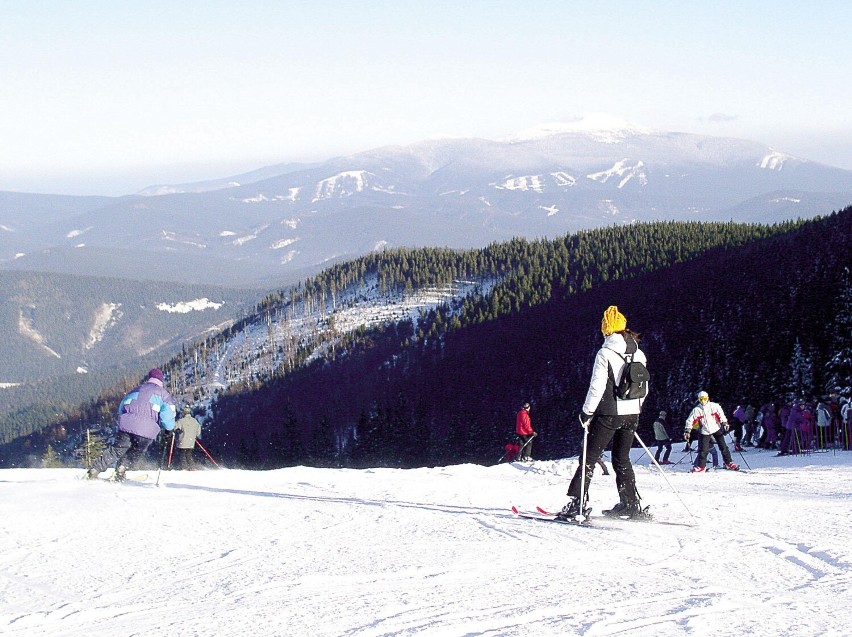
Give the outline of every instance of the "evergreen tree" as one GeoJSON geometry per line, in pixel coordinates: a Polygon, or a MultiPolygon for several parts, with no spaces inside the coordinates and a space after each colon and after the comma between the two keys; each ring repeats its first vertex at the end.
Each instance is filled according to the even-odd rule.
{"type": "Polygon", "coordinates": [[[42,458],[42,468],[60,468],[65,466],[51,444],[48,444],[46,451],[42,458]]]}
{"type": "Polygon", "coordinates": [[[848,266],[843,269],[841,276],[840,290],[833,307],[833,317],[829,324],[829,329],[831,336],[831,356],[825,367],[825,375],[826,381],[824,387],[826,393],[837,393],[852,399],[852,277],[848,266]]]}

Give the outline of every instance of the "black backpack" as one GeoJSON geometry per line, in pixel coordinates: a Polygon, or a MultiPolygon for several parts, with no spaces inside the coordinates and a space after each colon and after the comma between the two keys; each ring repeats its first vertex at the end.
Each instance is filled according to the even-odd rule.
{"type": "Polygon", "coordinates": [[[634,355],[637,348],[635,344],[632,340],[627,342],[629,350],[631,342],[634,347],[632,352],[628,352],[627,356],[622,356],[626,364],[620,381],[615,388],[615,394],[617,399],[622,400],[627,400],[644,398],[648,392],[648,383],[650,379],[650,375],[647,368],[643,363],[633,361],[634,355]]]}

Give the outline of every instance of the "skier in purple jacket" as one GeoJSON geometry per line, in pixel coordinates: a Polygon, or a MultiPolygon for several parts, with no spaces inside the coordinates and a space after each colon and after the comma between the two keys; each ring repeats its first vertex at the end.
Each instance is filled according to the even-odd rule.
{"type": "Polygon", "coordinates": [[[146,381],[124,396],[118,408],[118,429],[114,443],[105,450],[101,456],[94,461],[88,471],[88,478],[93,479],[111,466],[115,466],[115,480],[123,480],[126,472],[146,451],[159,432],[161,427],[169,431],[174,429],[176,410],[174,400],[163,384],[164,376],[160,369],[155,368],[150,370],[146,381]]]}

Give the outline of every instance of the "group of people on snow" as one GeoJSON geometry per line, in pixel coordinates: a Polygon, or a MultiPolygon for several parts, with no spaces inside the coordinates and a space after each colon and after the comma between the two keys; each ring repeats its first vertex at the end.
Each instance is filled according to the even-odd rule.
{"type": "Polygon", "coordinates": [[[164,385],[164,374],[159,368],[149,370],[146,380],[125,395],[119,403],[117,432],[114,440],[99,457],[93,460],[87,472],[88,479],[94,479],[113,466],[115,479],[119,481],[125,479],[127,471],[131,470],[144,455],[162,429],[173,434],[172,442],[178,447],[178,468],[190,470],[194,468],[192,453],[201,431],[201,425],[192,415],[190,406],[184,407],[182,419],[176,420],[176,408],[174,399],[164,385]]]}
{"type": "Polygon", "coordinates": [[[831,448],[852,449],[852,403],[845,397],[830,396],[821,398],[808,400],[790,397],[768,401],[761,406],[754,417],[753,434],[751,438],[746,437],[743,444],[769,449],[777,449],[779,456],[797,454],[814,450],[823,450],[831,448]]]}
{"type": "MultiPolygon", "coordinates": [[[[642,506],[630,457],[644,400],[647,395],[647,358],[639,346],[639,334],[627,328],[627,318],[613,305],[605,310],[601,323],[601,330],[604,340],[594,359],[591,379],[579,417],[584,436],[581,460],[568,487],[568,502],[557,515],[557,519],[582,521],[588,517],[588,490],[591,483],[595,464],[600,462],[603,451],[611,444],[611,456],[619,500],[612,508],[604,511],[605,515],[638,519],[650,516],[646,507],[642,506]],[[646,386],[637,393],[624,389],[626,380],[636,373],[634,366],[638,364],[640,380],[634,384],[641,389],[643,377],[646,386]]],[[[724,437],[730,427],[721,405],[709,400],[709,395],[703,391],[698,394],[698,402],[685,421],[684,439],[699,439],[699,448],[693,472],[706,471],[706,458],[714,443],[721,450],[725,468],[736,471],[740,468],[733,461],[724,437]]],[[[653,426],[657,449],[655,460],[661,464],[670,464],[671,442],[665,422],[668,413],[661,411],[653,426]]],[[[516,432],[523,444],[522,449],[528,449],[534,433],[529,416],[530,406],[526,403],[516,417],[516,432]]],[[[530,457],[520,453],[522,461],[530,457]]]]}
{"type": "MultiPolygon", "coordinates": [[[[591,379],[579,417],[584,436],[581,459],[568,488],[569,501],[555,517],[559,519],[581,521],[588,517],[588,491],[596,462],[606,469],[600,457],[609,444],[619,500],[605,515],[632,518],[648,517],[647,508],[642,506],[630,457],[647,388],[640,395],[622,395],[623,380],[632,373],[634,363],[647,365],[646,355],[639,347],[639,334],[627,328],[627,319],[614,305],[605,310],[601,323],[601,330],[604,340],[594,359],[591,379]]],[[[816,448],[824,449],[832,445],[850,450],[852,426],[852,402],[845,398],[826,398],[810,401],[798,399],[769,401],[757,409],[750,404],[738,405],[729,421],[721,405],[712,401],[706,390],[697,393],[697,402],[686,418],[683,427],[684,451],[692,453],[691,441],[699,441],[691,472],[706,472],[708,456],[712,456],[714,468],[718,466],[717,448],[722,455],[722,468],[738,471],[725,437],[730,431],[735,451],[742,452],[747,447],[778,449],[781,456],[816,448]]],[[[531,443],[536,434],[532,427],[529,402],[516,415],[516,433],[519,443],[514,450],[521,461],[531,461],[531,443]]],[[[654,438],[657,448],[654,458],[658,464],[671,464],[672,442],[666,422],[667,411],[660,411],[653,424],[654,438]]]]}

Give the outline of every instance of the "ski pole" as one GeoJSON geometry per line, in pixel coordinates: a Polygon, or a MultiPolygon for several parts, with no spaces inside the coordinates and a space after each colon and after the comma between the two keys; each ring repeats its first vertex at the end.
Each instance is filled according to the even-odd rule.
{"type": "Polygon", "coordinates": [[[650,453],[646,445],[639,436],[637,432],[634,432],[634,436],[643,448],[653,460],[653,461],[668,484],[689,514],[696,523],[698,522],[697,518],[693,515],[681,497],[679,493],[669,480],[666,473],[656,460],[650,453]]]}
{"type": "Polygon", "coordinates": [[[527,446],[533,439],[533,438],[537,437],[537,432],[534,432],[530,437],[520,448],[516,457],[520,459],[524,450],[527,446]]]}
{"type": "Polygon", "coordinates": [[[691,452],[691,448],[690,451],[684,451],[681,457],[674,465],[675,466],[680,465],[687,456],[687,455],[692,456],[691,452]]]}
{"type": "Polygon", "coordinates": [[[170,470],[173,455],[173,451],[175,439],[175,435],[173,431],[172,433],[172,437],[171,442],[169,448],[168,460],[168,464],[167,466],[170,470]]]}
{"type": "MultiPolygon", "coordinates": [[[[747,469],[751,470],[751,468],[746,459],[742,451],[738,452],[747,468],[747,469]]],[[[737,446],[730,433],[729,431],[728,433],[730,439],[731,437],[731,441],[734,445],[734,449],[737,450],[737,446]]]]}
{"type": "Polygon", "coordinates": [[[207,451],[196,438],[195,442],[204,453],[217,468],[221,468],[207,451]]]}
{"type": "Polygon", "coordinates": [[[586,517],[584,513],[586,502],[586,489],[585,485],[586,479],[587,444],[588,434],[588,424],[584,423],[581,416],[578,416],[583,427],[584,431],[582,455],[581,476],[581,487],[580,506],[578,515],[574,517],[576,521],[581,522],[585,521],[586,517]]]}

